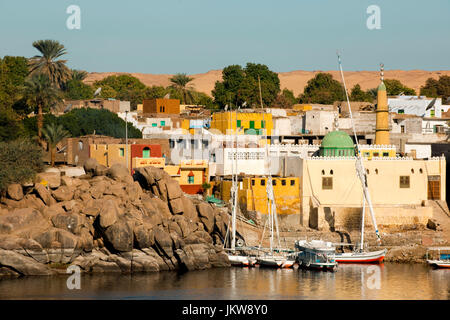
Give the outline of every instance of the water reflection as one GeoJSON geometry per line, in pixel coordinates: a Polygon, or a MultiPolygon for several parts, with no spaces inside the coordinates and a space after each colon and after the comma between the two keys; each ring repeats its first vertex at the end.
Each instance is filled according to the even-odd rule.
{"type": "Polygon", "coordinates": [[[0,299],[198,299],[202,300],[215,299],[234,299],[239,300],[254,299],[258,300],[271,299],[450,299],[450,270],[433,270],[424,265],[404,265],[400,264],[372,265],[349,265],[341,264],[337,272],[321,272],[298,269],[283,269],[277,270],[258,268],[234,268],[197,271],[180,274],[173,272],[165,272],[150,274],[120,275],[111,274],[81,275],[81,290],[69,290],[66,285],[67,275],[51,277],[33,277],[0,281],[0,299]]]}

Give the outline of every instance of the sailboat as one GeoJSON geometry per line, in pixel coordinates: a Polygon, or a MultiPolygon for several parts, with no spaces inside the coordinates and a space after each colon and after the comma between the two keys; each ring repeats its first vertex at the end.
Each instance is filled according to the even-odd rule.
{"type": "MultiPolygon", "coordinates": [[[[244,248],[240,247],[236,247],[236,227],[237,205],[238,205],[237,201],[238,195],[237,196],[238,188],[237,165],[237,129],[236,127],[235,136],[235,166],[233,166],[232,175],[231,200],[232,213],[231,218],[231,248],[227,249],[228,258],[232,266],[251,267],[256,266],[256,259],[244,253],[244,248]]],[[[230,123],[231,125],[232,118],[230,114],[230,123]]],[[[228,239],[228,229],[227,234],[225,238],[228,239]]],[[[237,118],[237,110],[236,112],[236,120],[237,118]]],[[[225,240],[224,247],[225,247],[226,240],[225,240]]],[[[230,108],[230,112],[231,114],[231,106],[230,108]]]]}
{"type": "MultiPolygon", "coordinates": [[[[267,204],[268,212],[268,220],[270,233],[270,248],[267,250],[263,250],[263,253],[257,257],[257,262],[260,267],[288,268],[292,268],[295,263],[295,256],[290,255],[288,249],[281,249],[279,235],[278,223],[276,205],[273,188],[272,177],[270,172],[270,161],[268,156],[267,139],[267,135],[266,133],[265,145],[266,151],[265,155],[266,163],[266,172],[268,175],[266,186],[266,190],[268,198],[267,204]],[[278,242],[278,248],[274,248],[274,234],[276,229],[276,233],[278,242]]],[[[259,87],[261,108],[263,109],[260,80],[258,76],[258,81],[259,87]]],[[[264,112],[263,114],[263,124],[264,122],[264,112]]],[[[264,238],[264,231],[263,236],[264,238]]]]}
{"type": "MultiPolygon", "coordinates": [[[[340,263],[382,263],[386,254],[387,250],[368,251],[364,246],[364,227],[365,203],[367,202],[371,216],[373,225],[374,226],[378,244],[381,244],[381,238],[378,229],[372,205],[367,183],[366,171],[364,167],[359,148],[359,145],[353,120],[351,108],[346,86],[340,57],[338,52],[338,60],[348,106],[356,145],[357,156],[356,163],[356,171],[357,175],[361,181],[363,190],[363,203],[360,247],[353,252],[349,253],[335,253],[335,260],[340,263]]],[[[383,80],[383,68],[381,70],[382,82],[383,80]]]]}

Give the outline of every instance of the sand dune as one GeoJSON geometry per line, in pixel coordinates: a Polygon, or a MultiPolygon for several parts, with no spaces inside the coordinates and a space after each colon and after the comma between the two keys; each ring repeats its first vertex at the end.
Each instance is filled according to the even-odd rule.
{"type": "MultiPolygon", "coordinates": [[[[397,79],[405,85],[414,89],[418,93],[421,88],[429,77],[437,79],[442,75],[446,75],[450,76],[450,70],[440,71],[410,70],[385,70],[385,79],[397,79]]],[[[322,72],[331,73],[335,79],[340,81],[340,76],[339,71],[335,70],[331,71],[306,71],[299,70],[295,71],[278,73],[282,89],[286,88],[292,90],[296,96],[303,92],[303,90],[309,80],[314,77],[317,73],[322,72]]],[[[363,90],[377,87],[379,83],[379,71],[349,71],[344,73],[347,86],[350,90],[355,84],[359,84],[363,90]]],[[[196,90],[210,95],[216,81],[221,80],[222,74],[222,70],[212,70],[205,73],[195,74],[189,75],[195,79],[191,83],[196,90]]],[[[173,75],[167,74],[157,74],[129,73],[138,79],[148,86],[158,85],[167,87],[170,83],[169,78],[173,75]]],[[[95,81],[100,80],[108,76],[113,75],[125,74],[127,73],[107,72],[101,73],[91,72],[84,82],[91,84],[95,81]]]]}

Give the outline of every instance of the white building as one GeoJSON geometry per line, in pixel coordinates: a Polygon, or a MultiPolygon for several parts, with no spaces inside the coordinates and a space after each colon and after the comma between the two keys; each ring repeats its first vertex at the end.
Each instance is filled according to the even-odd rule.
{"type": "Polygon", "coordinates": [[[389,112],[392,112],[400,114],[409,114],[416,115],[422,117],[436,117],[440,118],[442,116],[442,112],[445,112],[449,109],[450,105],[442,105],[442,99],[437,97],[433,105],[434,98],[427,98],[423,96],[398,96],[394,98],[388,98],[389,112]]]}

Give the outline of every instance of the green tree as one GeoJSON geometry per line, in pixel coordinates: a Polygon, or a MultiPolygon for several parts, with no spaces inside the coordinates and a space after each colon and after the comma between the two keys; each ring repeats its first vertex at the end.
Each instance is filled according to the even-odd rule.
{"type": "Polygon", "coordinates": [[[57,103],[61,101],[60,93],[57,89],[53,87],[50,80],[48,76],[44,74],[35,74],[29,80],[25,82],[24,97],[29,105],[36,108],[38,112],[37,125],[38,133],[38,137],[41,141],[42,134],[41,132],[43,124],[43,111],[46,110],[53,109],[57,103]]]}
{"type": "Polygon", "coordinates": [[[28,181],[32,181],[36,174],[37,173],[43,171],[42,150],[36,143],[29,140],[21,139],[11,141],[9,142],[0,142],[0,191],[5,191],[9,184],[16,183],[23,183],[28,181]]]}
{"type": "Polygon", "coordinates": [[[349,97],[351,101],[360,101],[373,102],[374,98],[371,92],[369,91],[363,91],[358,83],[352,88],[351,92],[350,97],[349,97]]]}
{"type": "Polygon", "coordinates": [[[280,91],[280,82],[277,74],[268,69],[267,65],[248,63],[244,69],[238,65],[232,65],[223,69],[222,74],[222,81],[217,81],[214,89],[212,93],[215,102],[222,108],[226,105],[231,103],[235,105],[242,105],[245,101],[249,107],[258,107],[260,104],[260,95],[258,79],[260,79],[261,89],[261,93],[264,106],[272,106],[280,91]]]}
{"type": "Polygon", "coordinates": [[[273,105],[273,107],[280,108],[290,108],[295,104],[297,103],[297,100],[294,95],[293,91],[289,90],[285,88],[277,97],[273,105]]]}
{"type": "Polygon", "coordinates": [[[387,95],[390,96],[398,95],[402,94],[407,95],[416,95],[416,93],[414,89],[404,86],[399,80],[393,79],[385,79],[384,82],[387,91],[387,95]]]}
{"type": "Polygon", "coordinates": [[[84,71],[85,70],[80,70],[72,69],[71,72],[70,80],[76,80],[81,81],[85,80],[88,75],[88,72],[84,71]]]}
{"type": "Polygon", "coordinates": [[[59,125],[54,122],[41,129],[44,136],[44,138],[48,144],[50,153],[51,165],[53,167],[55,163],[56,147],[59,142],[65,138],[66,138],[70,137],[70,133],[66,130],[64,129],[62,125],[59,125]]]}
{"type": "Polygon", "coordinates": [[[21,116],[28,114],[30,111],[27,105],[20,100],[24,83],[28,73],[27,59],[23,57],[14,57],[6,56],[2,59],[0,59],[0,107],[7,108],[11,108],[21,116]]]}
{"type": "Polygon", "coordinates": [[[189,77],[184,73],[179,73],[168,79],[172,82],[171,83],[170,87],[181,94],[181,104],[192,104],[194,99],[193,100],[193,96],[192,92],[193,88],[189,83],[194,79],[190,77],[189,77]]]}
{"type": "Polygon", "coordinates": [[[0,141],[8,141],[16,139],[23,135],[24,135],[24,129],[22,124],[19,118],[12,108],[7,106],[0,106],[0,141]]]}
{"type": "Polygon", "coordinates": [[[328,104],[332,104],[336,101],[343,101],[345,98],[344,88],[339,81],[333,79],[332,75],[328,73],[318,73],[315,77],[309,80],[306,87],[304,88],[304,92],[299,96],[300,103],[309,103],[328,104]]]}
{"type": "Polygon", "coordinates": [[[61,88],[70,77],[71,71],[66,65],[67,60],[56,60],[67,53],[63,45],[54,40],[40,40],[33,42],[33,45],[42,55],[37,55],[29,59],[30,75],[39,74],[43,74],[47,75],[51,83],[59,88],[61,88]]]}
{"type": "Polygon", "coordinates": [[[438,80],[431,78],[427,79],[425,84],[420,90],[420,94],[429,97],[440,97],[443,99],[443,103],[447,103],[450,101],[446,101],[450,98],[450,76],[442,75],[444,76],[440,76],[438,80]]]}
{"type": "Polygon", "coordinates": [[[94,87],[97,88],[101,86],[102,90],[99,97],[108,98],[113,98],[125,101],[130,101],[131,108],[135,109],[137,105],[141,103],[145,96],[145,91],[147,87],[138,79],[130,75],[125,74],[117,76],[115,75],[109,76],[101,80],[94,82],[94,87]],[[110,96],[114,93],[115,91],[115,96],[110,96]]]}
{"type": "Polygon", "coordinates": [[[65,85],[64,97],[67,99],[73,100],[77,100],[92,99],[93,97],[94,91],[92,87],[82,82],[81,80],[72,79],[68,81],[67,81],[65,85]]]}

